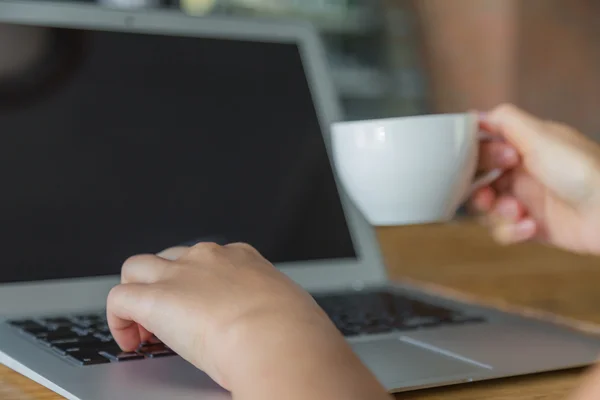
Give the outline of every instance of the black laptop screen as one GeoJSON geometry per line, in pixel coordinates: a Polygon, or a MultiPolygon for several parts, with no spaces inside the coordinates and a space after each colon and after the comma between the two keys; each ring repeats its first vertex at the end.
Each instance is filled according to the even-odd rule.
{"type": "MultiPolygon", "coordinates": [[[[283,262],[356,257],[337,191],[298,49],[293,45],[92,31],[49,30],[35,57],[23,58],[21,66],[0,74],[0,234],[2,253],[0,283],[118,274],[123,261],[131,255],[158,251],[174,245],[206,241],[251,243],[273,262],[283,262]]],[[[0,54],[0,62],[11,54],[0,54]]]]}

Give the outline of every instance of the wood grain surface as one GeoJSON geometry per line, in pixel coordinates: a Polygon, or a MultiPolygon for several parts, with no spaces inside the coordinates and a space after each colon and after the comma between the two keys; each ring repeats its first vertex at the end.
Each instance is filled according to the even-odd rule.
{"type": "MultiPolygon", "coordinates": [[[[453,224],[406,227],[380,228],[378,233],[390,275],[395,279],[438,285],[469,296],[474,296],[484,302],[527,307],[583,321],[600,324],[600,292],[597,287],[600,280],[600,259],[575,255],[534,244],[504,247],[494,244],[483,229],[472,221],[460,221],[453,224]]],[[[419,400],[562,400],[581,382],[582,370],[560,372],[492,381],[398,394],[398,399],[419,400]]],[[[0,400],[57,400],[61,398],[39,385],[0,365],[0,400]]]]}

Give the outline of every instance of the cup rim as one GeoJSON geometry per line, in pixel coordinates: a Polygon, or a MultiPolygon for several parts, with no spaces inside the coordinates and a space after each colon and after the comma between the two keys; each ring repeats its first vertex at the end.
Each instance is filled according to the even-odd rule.
{"type": "Polygon", "coordinates": [[[405,116],[393,117],[380,118],[345,121],[339,121],[332,123],[332,127],[347,127],[359,125],[371,125],[380,123],[401,122],[409,120],[415,120],[429,118],[439,118],[462,117],[466,117],[471,116],[477,114],[474,112],[465,112],[461,113],[447,113],[425,114],[405,116]]]}

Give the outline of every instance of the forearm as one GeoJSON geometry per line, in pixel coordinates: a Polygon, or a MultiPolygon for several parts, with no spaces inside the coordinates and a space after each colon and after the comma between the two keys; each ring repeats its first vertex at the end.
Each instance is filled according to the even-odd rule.
{"type": "Polygon", "coordinates": [[[256,340],[252,339],[253,351],[245,351],[244,360],[239,360],[230,369],[231,389],[235,400],[278,400],[284,398],[288,400],[328,400],[333,399],[356,400],[389,400],[389,395],[371,373],[358,358],[333,326],[319,326],[310,323],[299,325],[302,327],[264,326],[264,334],[256,340]]]}
{"type": "Polygon", "coordinates": [[[426,68],[431,91],[432,102],[436,112],[455,112],[473,108],[480,109],[489,109],[502,102],[515,102],[516,78],[518,0],[413,0],[413,4],[419,18],[421,51],[426,68]]]}
{"type": "Polygon", "coordinates": [[[596,400],[600,398],[600,365],[599,365],[592,368],[586,375],[582,385],[578,387],[576,391],[572,395],[567,398],[570,400],[596,400]]]}

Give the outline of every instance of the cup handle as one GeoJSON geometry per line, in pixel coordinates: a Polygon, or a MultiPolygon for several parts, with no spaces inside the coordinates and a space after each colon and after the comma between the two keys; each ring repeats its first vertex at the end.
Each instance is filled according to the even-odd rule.
{"type": "Polygon", "coordinates": [[[496,180],[501,177],[504,172],[502,169],[493,169],[482,176],[476,179],[471,185],[467,194],[463,200],[466,201],[478,190],[484,187],[489,185],[496,180]]]}
{"type": "MultiPolygon", "coordinates": [[[[467,201],[476,191],[484,187],[489,185],[496,180],[501,177],[504,172],[504,170],[498,168],[490,171],[475,180],[471,185],[468,192],[463,199],[463,203],[467,201]]],[[[487,134],[484,132],[478,132],[478,139],[481,141],[491,141],[498,140],[498,138],[494,136],[487,134]]]]}

